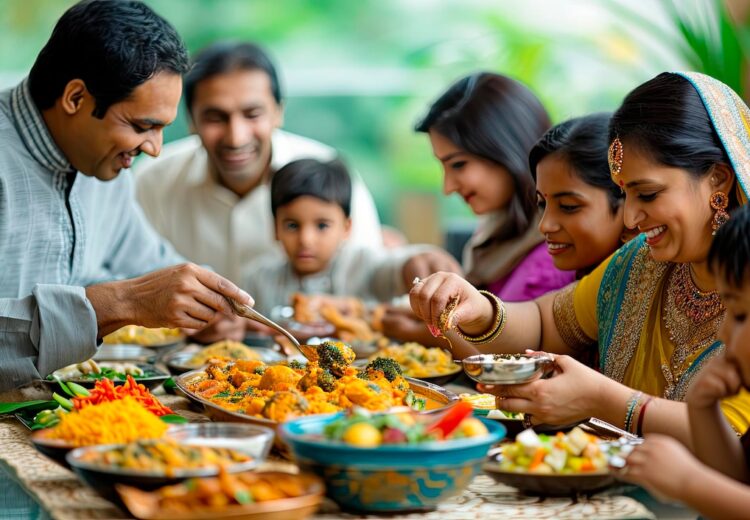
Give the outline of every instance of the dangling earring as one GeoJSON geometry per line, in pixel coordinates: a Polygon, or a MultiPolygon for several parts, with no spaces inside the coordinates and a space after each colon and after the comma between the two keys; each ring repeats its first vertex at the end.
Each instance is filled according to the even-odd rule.
{"type": "Polygon", "coordinates": [[[723,225],[730,219],[730,215],[725,211],[728,205],[728,198],[727,194],[721,191],[717,191],[710,196],[710,205],[715,211],[712,221],[712,227],[713,231],[711,235],[715,235],[719,228],[723,225]]]}

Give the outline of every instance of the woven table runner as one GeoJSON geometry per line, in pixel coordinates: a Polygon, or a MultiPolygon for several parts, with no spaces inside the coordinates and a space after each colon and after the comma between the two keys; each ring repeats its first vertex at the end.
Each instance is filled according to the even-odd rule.
{"type": "MultiPolygon", "coordinates": [[[[544,519],[653,519],[654,515],[639,502],[627,496],[602,494],[589,498],[541,498],[524,496],[511,488],[497,483],[488,476],[478,475],[462,495],[446,501],[433,512],[407,515],[398,517],[429,520],[544,519]]],[[[56,520],[116,519],[131,518],[130,516],[80,482],[72,472],[37,452],[29,440],[29,431],[13,417],[0,417],[0,458],[10,470],[16,479],[42,506],[56,520]]],[[[192,421],[208,419],[188,409],[188,400],[175,396],[159,396],[165,404],[192,421]]],[[[326,500],[314,520],[325,520],[361,518],[379,518],[376,516],[361,516],[341,513],[335,504],[326,500]]],[[[272,459],[260,468],[270,470],[295,471],[295,466],[288,462],[272,459]]]]}

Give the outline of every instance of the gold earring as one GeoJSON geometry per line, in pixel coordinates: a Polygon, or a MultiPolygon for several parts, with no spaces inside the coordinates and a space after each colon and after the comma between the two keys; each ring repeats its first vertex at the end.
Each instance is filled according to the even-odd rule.
{"type": "MultiPolygon", "coordinates": [[[[619,137],[615,137],[610,146],[608,152],[608,163],[613,180],[617,178],[622,172],[623,156],[623,146],[619,137]]],[[[622,179],[618,179],[618,184],[622,192],[624,185],[622,179]]]]}
{"type": "Polygon", "coordinates": [[[712,221],[712,235],[715,235],[719,228],[723,225],[730,219],[730,215],[725,211],[728,206],[728,198],[727,194],[721,191],[717,191],[712,194],[710,198],[710,205],[715,211],[712,221]]]}

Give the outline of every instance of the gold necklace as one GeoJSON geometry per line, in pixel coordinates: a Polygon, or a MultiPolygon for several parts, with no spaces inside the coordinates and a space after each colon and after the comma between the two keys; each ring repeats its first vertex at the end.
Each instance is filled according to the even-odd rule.
{"type": "Polygon", "coordinates": [[[717,291],[702,292],[694,283],[691,275],[690,264],[685,263],[676,265],[669,277],[663,319],[674,348],[669,363],[662,363],[661,368],[667,383],[664,394],[664,398],[675,398],[674,394],[681,377],[684,372],[687,359],[711,345],[715,341],[721,319],[725,310],[717,291]]]}

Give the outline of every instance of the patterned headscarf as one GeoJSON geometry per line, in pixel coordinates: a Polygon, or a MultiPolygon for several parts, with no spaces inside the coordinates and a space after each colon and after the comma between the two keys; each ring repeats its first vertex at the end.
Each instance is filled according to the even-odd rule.
{"type": "Polygon", "coordinates": [[[699,94],[706,108],[715,129],[730,160],[737,179],[737,198],[742,205],[747,204],[750,187],[750,110],[743,100],[727,85],[705,74],[694,72],[675,72],[690,82],[699,94]]]}

